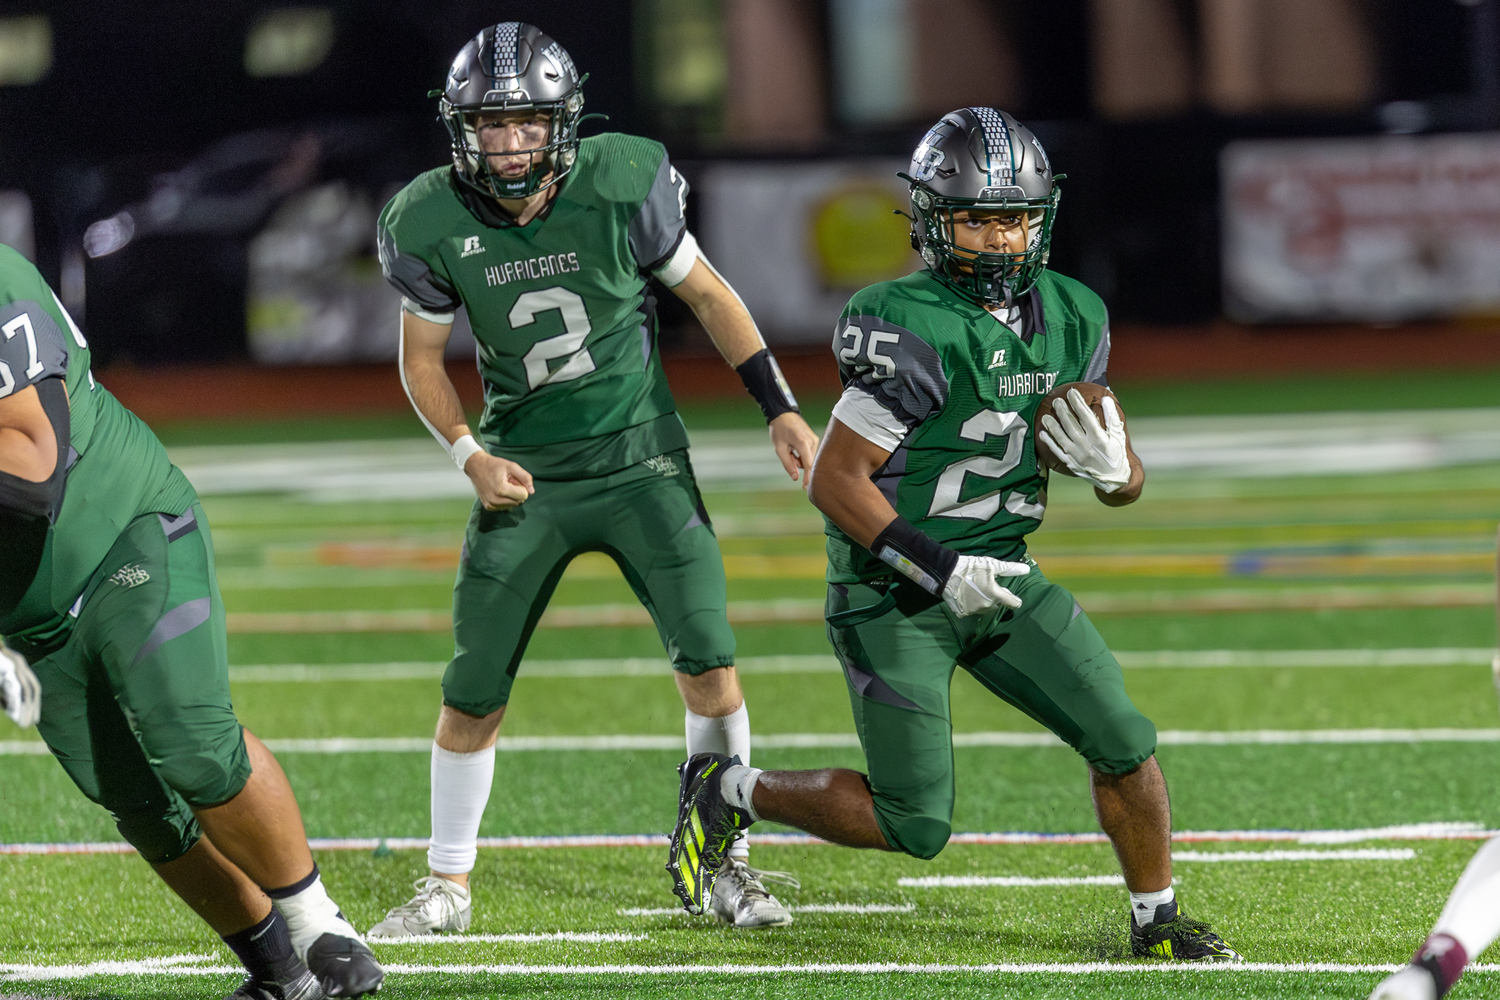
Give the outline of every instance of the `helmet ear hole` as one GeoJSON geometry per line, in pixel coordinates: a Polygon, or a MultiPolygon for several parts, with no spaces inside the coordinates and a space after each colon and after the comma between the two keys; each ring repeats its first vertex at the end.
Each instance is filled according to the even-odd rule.
{"type": "Polygon", "coordinates": [[[922,249],[922,245],[915,227],[909,230],[909,240],[913,250],[920,253],[922,249]]]}

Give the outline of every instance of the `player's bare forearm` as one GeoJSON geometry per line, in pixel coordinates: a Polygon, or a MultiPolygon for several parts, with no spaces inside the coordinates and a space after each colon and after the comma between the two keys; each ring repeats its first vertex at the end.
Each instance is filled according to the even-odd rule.
{"type": "Polygon", "coordinates": [[[58,445],[54,429],[43,407],[36,386],[29,386],[21,391],[0,399],[0,471],[31,482],[44,482],[51,476],[56,466],[58,445]]]}
{"type": "Polygon", "coordinates": [[[834,418],[830,423],[814,463],[808,491],[811,502],[856,542],[868,548],[879,534],[897,517],[896,512],[870,478],[889,459],[891,455],[834,418]]]}
{"type": "Polygon", "coordinates": [[[1137,455],[1127,446],[1127,452],[1130,463],[1131,473],[1128,483],[1120,489],[1112,493],[1107,493],[1096,488],[1095,493],[1100,502],[1113,507],[1125,506],[1138,500],[1142,492],[1145,478],[1143,465],[1137,455]]]}
{"type": "Polygon", "coordinates": [[[690,307],[721,354],[732,367],[737,367],[766,346],[749,313],[731,289],[720,280],[701,260],[697,260],[685,280],[670,289],[690,307]]]}
{"type": "Polygon", "coordinates": [[[439,325],[402,311],[402,344],[401,361],[403,380],[411,402],[425,420],[448,440],[449,445],[470,432],[460,398],[444,366],[444,354],[452,326],[439,325]]]}

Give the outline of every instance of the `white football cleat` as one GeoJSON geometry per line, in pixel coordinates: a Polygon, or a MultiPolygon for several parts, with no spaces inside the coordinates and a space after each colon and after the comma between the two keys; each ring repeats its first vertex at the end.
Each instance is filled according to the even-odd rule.
{"type": "Polygon", "coordinates": [[[452,881],[436,876],[427,876],[412,884],[420,891],[409,902],[391,909],[383,920],[367,932],[367,938],[396,938],[426,935],[445,932],[463,932],[470,926],[472,914],[470,891],[452,881]]]}
{"type": "Polygon", "coordinates": [[[788,873],[760,870],[750,866],[743,860],[732,855],[727,857],[713,885],[710,909],[721,921],[740,928],[753,928],[787,926],[794,921],[791,912],[768,891],[764,884],[765,879],[800,889],[800,883],[788,873]]]}
{"type": "Polygon", "coordinates": [[[1437,987],[1433,975],[1424,968],[1417,966],[1408,966],[1389,977],[1380,983],[1370,996],[1370,1000],[1437,1000],[1437,987]]]}

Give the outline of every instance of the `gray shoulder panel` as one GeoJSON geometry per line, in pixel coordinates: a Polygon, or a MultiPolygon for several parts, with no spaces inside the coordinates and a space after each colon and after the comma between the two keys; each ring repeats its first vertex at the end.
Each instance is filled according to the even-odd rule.
{"type": "Polygon", "coordinates": [[[1107,320],[1102,328],[1100,339],[1086,367],[1082,381],[1094,383],[1108,387],[1107,370],[1110,348],[1110,330],[1107,320]]]}
{"type": "Polygon", "coordinates": [[[4,397],[50,377],[67,375],[68,355],[64,332],[46,310],[34,300],[20,300],[0,306],[0,397],[4,397]]]}
{"type": "Polygon", "coordinates": [[[875,316],[857,315],[840,318],[832,347],[838,360],[841,379],[846,387],[853,385],[868,393],[909,429],[913,429],[945,405],[949,387],[939,354],[929,343],[910,331],[875,316]]]}
{"type": "Polygon", "coordinates": [[[462,305],[460,297],[448,282],[434,273],[426,262],[414,255],[401,251],[398,247],[394,236],[388,228],[381,224],[378,228],[378,249],[382,270],[387,281],[407,298],[433,313],[452,313],[462,305]]]}
{"type": "Polygon", "coordinates": [[[628,227],[629,244],[639,266],[644,270],[650,270],[663,264],[676,249],[686,229],[684,210],[689,187],[686,180],[671,165],[668,157],[663,156],[650,190],[628,227]]]}

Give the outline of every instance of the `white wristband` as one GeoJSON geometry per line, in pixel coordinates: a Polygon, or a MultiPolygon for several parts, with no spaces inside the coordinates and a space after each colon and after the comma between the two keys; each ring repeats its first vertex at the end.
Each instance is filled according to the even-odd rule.
{"type": "Polygon", "coordinates": [[[449,449],[450,455],[460,471],[464,471],[467,462],[474,454],[485,451],[483,447],[477,443],[474,437],[466,434],[452,444],[449,449]]]}

